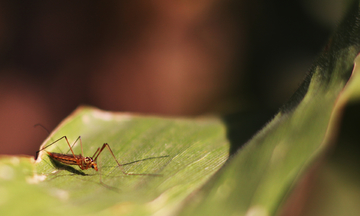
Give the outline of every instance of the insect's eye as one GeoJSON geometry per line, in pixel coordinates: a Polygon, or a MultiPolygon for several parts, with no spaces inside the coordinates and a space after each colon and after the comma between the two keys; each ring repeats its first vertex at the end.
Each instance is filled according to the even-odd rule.
{"type": "Polygon", "coordinates": [[[94,168],[94,165],[90,166],[93,168],[94,168]]]}

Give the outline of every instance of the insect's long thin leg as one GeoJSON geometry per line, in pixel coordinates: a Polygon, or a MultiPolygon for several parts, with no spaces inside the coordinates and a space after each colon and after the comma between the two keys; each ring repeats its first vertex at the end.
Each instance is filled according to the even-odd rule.
{"type": "Polygon", "coordinates": [[[83,159],[84,156],[83,151],[83,147],[82,143],[81,136],[79,136],[78,139],[80,139],[81,152],[81,156],[83,159]]]}
{"type": "MultiPolygon", "coordinates": [[[[72,153],[73,157],[76,159],[75,153],[73,151],[72,147],[69,142],[66,136],[64,136],[60,138],[53,142],[41,149],[37,151],[35,156],[35,160],[37,160],[39,152],[44,150],[50,146],[65,138],[66,141],[70,149],[69,149],[72,153]]],[[[81,140],[80,135],[77,140],[74,142],[73,147],[75,143],[80,139],[81,142],[81,140]]],[[[81,167],[83,167],[82,163],[81,162],[81,167]]]]}
{"type": "Polygon", "coordinates": [[[107,143],[104,143],[100,150],[98,149],[100,151],[95,151],[99,153],[95,156],[96,152],[94,155],[94,161],[97,161],[97,159],[100,154],[105,148],[106,146],[107,148],[110,152],[112,156],[118,165],[118,166],[122,172],[123,174],[128,175],[143,175],[154,176],[158,176],[158,174],[142,174],[128,173],[124,171],[122,164],[119,163],[112,151],[110,147],[107,143]]]}
{"type": "Polygon", "coordinates": [[[70,150],[74,148],[75,144],[78,142],[79,138],[81,143],[81,136],[79,136],[71,146],[72,147],[68,146],[70,147],[68,151],[65,153],[68,154],[70,150]]]}
{"type": "MultiPolygon", "coordinates": [[[[100,151],[100,146],[96,151],[93,156],[93,158],[95,158],[94,162],[95,161],[96,162],[99,155],[103,149],[102,147],[100,151]]],[[[98,169],[100,177],[100,183],[104,185],[104,184],[102,180],[101,169],[98,169]]]]}
{"type": "MultiPolygon", "coordinates": [[[[92,157],[93,158],[95,158],[94,160],[95,162],[98,156],[97,154],[96,158],[95,156],[99,151],[100,150],[100,146],[96,151],[92,157]]],[[[101,153],[99,153],[99,154],[100,154],[101,153]]]]}
{"type": "Polygon", "coordinates": [[[108,148],[112,156],[120,168],[122,172],[126,175],[128,175],[123,169],[122,165],[118,162],[111,149],[107,143],[104,143],[100,150],[98,149],[95,153],[93,157],[95,162],[96,160],[97,162],[97,159],[101,153],[105,148],[106,147],[108,148]],[[97,156],[96,154],[97,152],[97,156]]]}
{"type": "MultiPolygon", "coordinates": [[[[80,135],[70,147],[70,145],[67,139],[66,139],[69,146],[69,150],[65,153],[68,154],[69,151],[71,151],[75,159],[76,157],[73,151],[73,148],[78,141],[80,140],[81,150],[81,158],[83,158],[83,150],[81,137],[80,135]]],[[[76,161],[78,161],[78,165],[82,170],[85,165],[83,162],[85,162],[81,159],[76,161]]]]}
{"type": "Polygon", "coordinates": [[[39,152],[44,150],[50,146],[56,143],[62,139],[64,139],[64,137],[67,141],[67,137],[65,136],[64,136],[60,138],[46,146],[41,149],[37,151],[36,150],[35,160],[37,160],[39,152]]]}

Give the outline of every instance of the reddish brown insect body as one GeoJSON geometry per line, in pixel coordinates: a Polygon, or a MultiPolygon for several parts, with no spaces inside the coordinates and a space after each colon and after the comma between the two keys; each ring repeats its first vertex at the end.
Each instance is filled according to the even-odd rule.
{"type": "Polygon", "coordinates": [[[84,157],[81,155],[64,154],[48,152],[46,151],[49,156],[58,161],[65,164],[70,165],[77,165],[83,170],[85,170],[91,168],[96,169],[94,170],[98,171],[97,165],[91,157],[84,157]]]}

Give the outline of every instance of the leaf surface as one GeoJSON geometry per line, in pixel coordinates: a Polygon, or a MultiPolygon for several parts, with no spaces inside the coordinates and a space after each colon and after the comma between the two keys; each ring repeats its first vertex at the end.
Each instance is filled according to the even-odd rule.
{"type": "MultiPolygon", "coordinates": [[[[98,158],[99,173],[92,169],[86,170],[81,170],[76,166],[65,166],[52,162],[46,152],[69,153],[69,147],[65,139],[61,140],[50,146],[40,153],[38,161],[34,164],[27,164],[31,169],[25,179],[33,179],[34,185],[27,182],[22,182],[25,191],[30,191],[26,188],[38,189],[37,199],[45,201],[30,206],[33,211],[37,210],[39,215],[47,215],[54,212],[61,214],[65,212],[73,212],[77,214],[94,214],[98,213],[112,215],[120,213],[126,215],[149,215],[160,211],[166,214],[171,214],[177,211],[186,197],[206,182],[212,174],[216,172],[227,159],[229,152],[229,144],[226,138],[225,128],[222,122],[213,118],[201,118],[194,120],[138,116],[127,114],[113,113],[87,107],[81,107],[61,123],[44,143],[43,147],[56,140],[66,135],[71,146],[81,134],[84,156],[92,156],[103,143],[108,143],[116,157],[126,173],[149,174],[159,174],[157,175],[124,175],[109,151],[105,148],[98,158]]],[[[81,143],[77,141],[73,148],[75,154],[81,154],[81,143]]],[[[7,162],[1,162],[6,169],[13,170],[18,169],[7,162]]],[[[4,205],[14,200],[9,199],[4,205]]],[[[24,160],[29,163],[30,159],[24,160]]],[[[14,188],[5,187],[9,190],[14,188]]]]}

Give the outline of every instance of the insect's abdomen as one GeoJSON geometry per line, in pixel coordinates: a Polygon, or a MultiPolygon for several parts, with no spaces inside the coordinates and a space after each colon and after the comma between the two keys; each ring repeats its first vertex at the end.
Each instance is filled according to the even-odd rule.
{"type": "Polygon", "coordinates": [[[76,159],[72,154],[61,154],[57,153],[47,152],[51,158],[52,158],[64,164],[69,165],[78,165],[77,160],[78,162],[81,156],[79,155],[75,155],[76,159]]]}

